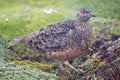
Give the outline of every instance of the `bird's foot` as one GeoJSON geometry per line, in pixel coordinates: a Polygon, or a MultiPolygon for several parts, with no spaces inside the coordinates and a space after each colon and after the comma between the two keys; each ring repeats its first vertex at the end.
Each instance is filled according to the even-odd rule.
{"type": "Polygon", "coordinates": [[[67,61],[64,61],[64,64],[70,68],[72,70],[78,73],[83,73],[86,72],[82,69],[77,69],[73,66],[67,61]]]}
{"type": "Polygon", "coordinates": [[[80,73],[84,73],[86,72],[82,69],[75,69],[75,72],[80,73]]]}

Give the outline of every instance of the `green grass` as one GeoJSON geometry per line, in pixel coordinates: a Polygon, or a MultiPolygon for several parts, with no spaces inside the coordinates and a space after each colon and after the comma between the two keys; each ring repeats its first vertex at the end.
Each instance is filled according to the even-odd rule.
{"type": "MultiPolygon", "coordinates": [[[[11,39],[13,39],[15,37],[27,34],[28,33],[32,32],[36,30],[38,30],[43,27],[48,25],[49,24],[57,21],[62,19],[63,15],[64,14],[67,12],[58,12],[57,14],[53,14],[49,15],[43,13],[43,11],[44,9],[48,9],[50,8],[40,8],[36,5],[38,5],[37,2],[32,4],[29,3],[29,4],[18,2],[15,3],[21,5],[19,6],[16,5],[14,6],[13,7],[14,3],[13,5],[14,1],[12,4],[13,4],[12,7],[10,2],[9,4],[6,3],[6,6],[2,8],[0,12],[0,33],[1,33],[11,39]],[[5,20],[7,17],[9,21],[7,24],[5,21],[5,20]],[[8,5],[10,5],[10,7],[5,7],[8,5]]],[[[5,5],[5,3],[3,0],[3,4],[5,5]]],[[[61,11],[64,11],[62,10],[58,9],[61,11]]]]}
{"type": "MultiPolygon", "coordinates": [[[[120,1],[118,0],[83,0],[63,0],[59,1],[55,0],[12,0],[14,1],[8,0],[1,0],[0,3],[0,33],[1,33],[6,36],[10,39],[24,35],[40,29],[48,25],[59,21],[63,21],[68,19],[72,19],[74,18],[77,11],[79,9],[82,7],[86,7],[91,9],[96,15],[98,17],[102,17],[103,19],[100,21],[98,22],[102,23],[104,18],[108,18],[111,20],[111,18],[115,19],[117,20],[116,24],[120,19],[120,15],[119,17],[120,10],[119,12],[120,8],[119,5],[120,1]],[[51,8],[52,8],[58,11],[54,14],[49,14],[49,15],[44,13],[43,10],[45,9],[49,9],[51,8]],[[8,23],[5,22],[5,19],[8,18],[8,23]]],[[[97,19],[96,17],[96,19],[95,22],[97,19]]]]}

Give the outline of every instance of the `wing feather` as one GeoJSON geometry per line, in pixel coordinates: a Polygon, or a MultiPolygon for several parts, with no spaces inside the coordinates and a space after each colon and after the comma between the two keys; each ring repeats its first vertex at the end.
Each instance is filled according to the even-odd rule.
{"type": "Polygon", "coordinates": [[[69,31],[72,31],[74,28],[74,21],[72,20],[69,21],[61,22],[51,25],[48,26],[40,30],[38,36],[33,39],[31,39],[31,41],[29,43],[29,48],[30,48],[36,51],[41,52],[54,51],[61,50],[67,47],[69,44],[70,38],[69,40],[70,36],[69,31]]]}

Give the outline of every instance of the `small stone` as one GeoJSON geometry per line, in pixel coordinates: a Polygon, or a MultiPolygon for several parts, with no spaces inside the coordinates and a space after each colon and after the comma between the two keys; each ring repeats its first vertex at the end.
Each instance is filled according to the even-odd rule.
{"type": "Polygon", "coordinates": [[[7,18],[5,18],[5,22],[8,23],[9,19],[7,18]]]}
{"type": "Polygon", "coordinates": [[[57,11],[51,8],[52,9],[46,9],[42,11],[47,14],[57,13],[57,11]]]}

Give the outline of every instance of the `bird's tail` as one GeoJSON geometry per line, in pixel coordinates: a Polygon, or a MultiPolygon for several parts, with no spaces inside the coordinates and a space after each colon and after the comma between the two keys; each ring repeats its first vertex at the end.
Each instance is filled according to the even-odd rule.
{"type": "Polygon", "coordinates": [[[34,32],[30,34],[17,38],[14,39],[14,41],[25,44],[27,45],[31,40],[32,39],[36,37],[39,33],[39,31],[35,31],[37,32],[34,32]]]}

